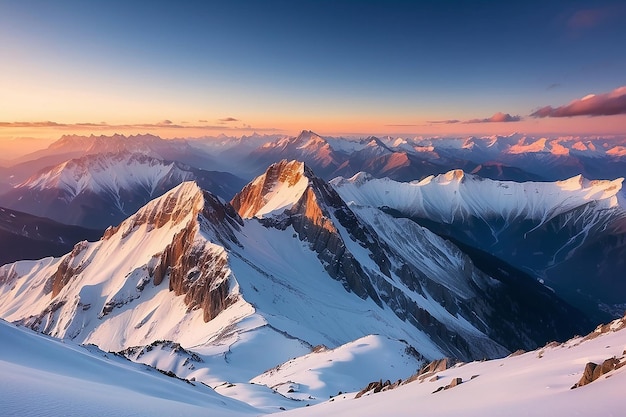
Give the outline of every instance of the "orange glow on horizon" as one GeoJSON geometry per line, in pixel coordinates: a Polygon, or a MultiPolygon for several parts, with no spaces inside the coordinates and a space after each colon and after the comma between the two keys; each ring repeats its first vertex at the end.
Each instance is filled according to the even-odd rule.
{"type": "Polygon", "coordinates": [[[73,134],[80,135],[103,135],[122,134],[126,135],[153,134],[165,139],[216,136],[223,134],[237,137],[254,133],[293,136],[304,130],[311,130],[321,135],[334,136],[366,136],[370,135],[425,136],[505,135],[517,132],[532,135],[566,135],[581,136],[622,135],[626,134],[626,115],[590,117],[550,118],[538,119],[528,118],[515,122],[467,123],[434,123],[418,119],[414,121],[394,123],[383,117],[364,118],[355,116],[349,117],[335,117],[322,120],[318,117],[291,117],[269,120],[262,119],[241,121],[235,117],[191,122],[181,122],[165,120],[154,123],[122,124],[93,123],[31,122],[0,122],[0,159],[8,159],[46,147],[63,135],[73,134]]]}

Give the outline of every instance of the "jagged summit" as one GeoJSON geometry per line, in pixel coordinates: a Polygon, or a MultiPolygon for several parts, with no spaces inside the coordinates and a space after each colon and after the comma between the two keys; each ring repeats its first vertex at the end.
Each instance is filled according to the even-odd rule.
{"type": "MultiPolygon", "coordinates": [[[[20,262],[0,267],[0,283],[14,282],[25,273],[33,287],[25,293],[13,288],[2,294],[4,315],[35,329],[57,337],[77,339],[82,342],[96,343],[109,349],[120,349],[158,339],[174,339],[179,326],[191,326],[199,321],[208,322],[229,306],[239,301],[239,295],[228,264],[227,245],[237,245],[236,234],[243,222],[230,206],[192,182],[185,182],[146,205],[119,225],[108,229],[101,240],[92,243],[81,242],[62,258],[20,262]],[[111,327],[119,337],[110,338],[111,327]]],[[[189,343],[198,343],[204,336],[189,333],[182,338],[189,343]]]]}
{"type": "Polygon", "coordinates": [[[126,235],[140,225],[145,225],[149,227],[160,228],[166,225],[171,228],[176,226],[198,215],[204,207],[204,197],[202,191],[194,181],[187,181],[174,188],[162,196],[150,202],[144,206],[132,216],[125,220],[118,226],[107,229],[104,238],[107,238],[119,232],[126,235]]]}
{"type": "Polygon", "coordinates": [[[302,196],[309,184],[309,177],[313,174],[305,166],[304,162],[283,160],[270,166],[265,173],[259,176],[246,186],[230,202],[242,218],[261,217],[267,217],[281,212],[292,207],[302,196]]]}

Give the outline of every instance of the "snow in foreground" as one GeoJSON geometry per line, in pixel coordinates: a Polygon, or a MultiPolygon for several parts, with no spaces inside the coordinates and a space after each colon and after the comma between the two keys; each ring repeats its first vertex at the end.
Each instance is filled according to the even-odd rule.
{"type": "Polygon", "coordinates": [[[163,375],[155,370],[103,352],[93,347],[85,347],[47,337],[0,320],[0,416],[86,416],[90,415],[107,416],[156,416],[257,415],[259,411],[245,404],[222,396],[202,384],[192,385],[181,380],[163,375]]]}
{"type": "Polygon", "coordinates": [[[496,360],[463,364],[438,373],[435,381],[430,376],[422,382],[416,381],[392,390],[353,399],[354,395],[342,395],[320,405],[285,413],[284,416],[317,416],[321,415],[366,417],[383,415],[404,416],[422,415],[431,417],[442,416],[584,416],[623,416],[626,408],[626,398],[623,394],[623,389],[626,384],[626,366],[611,372],[588,385],[570,389],[580,379],[587,362],[602,363],[605,359],[616,357],[624,361],[624,353],[626,346],[626,330],[620,330],[584,340],[580,338],[573,339],[561,345],[554,344],[522,355],[496,360]],[[462,384],[448,390],[432,393],[438,388],[449,384],[453,378],[462,378],[462,384]]]}
{"type": "MultiPolygon", "coordinates": [[[[626,334],[623,321],[618,321],[611,327],[613,331],[591,337],[573,339],[561,345],[555,344],[527,353],[502,359],[458,365],[420,381],[415,381],[391,390],[354,399],[355,393],[341,394],[322,404],[292,410],[279,414],[286,416],[378,416],[382,415],[473,416],[495,415],[518,416],[622,416],[626,405],[623,389],[626,384],[626,366],[615,370],[588,385],[574,389],[570,389],[580,378],[587,362],[601,363],[610,357],[624,358],[626,334]],[[461,378],[463,383],[451,389],[433,393],[437,389],[450,383],[453,378],[461,378]]],[[[91,347],[84,347],[46,337],[25,329],[0,321],[0,411],[3,416],[76,416],[89,415],[112,416],[182,416],[211,415],[215,416],[262,415],[262,410],[223,396],[201,384],[192,385],[183,381],[165,376],[151,368],[129,362],[91,347]]],[[[343,361],[352,378],[377,367],[373,359],[372,365],[346,366],[353,355],[346,350],[362,348],[363,343],[353,343],[336,350],[338,357],[330,358],[331,350],[319,356],[320,361],[343,361]]],[[[309,355],[292,363],[315,367],[316,372],[324,374],[325,366],[316,366],[309,355]]],[[[292,376],[299,372],[297,368],[283,367],[292,376]]],[[[340,377],[333,368],[329,368],[331,378],[340,377]]],[[[258,384],[263,378],[276,379],[270,373],[258,378],[258,384]]],[[[286,400],[281,395],[274,395],[278,402],[286,400]]]]}

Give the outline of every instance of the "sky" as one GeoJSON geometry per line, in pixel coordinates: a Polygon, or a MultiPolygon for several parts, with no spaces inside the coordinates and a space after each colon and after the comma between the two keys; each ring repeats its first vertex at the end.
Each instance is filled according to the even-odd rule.
{"type": "Polygon", "coordinates": [[[626,34],[626,4],[622,1],[340,1],[120,1],[116,0],[70,1],[0,0],[0,139],[25,146],[41,139],[56,139],[63,134],[155,133],[165,137],[193,137],[220,134],[239,135],[250,132],[296,134],[305,128],[329,135],[392,134],[443,135],[527,133],[532,134],[626,134],[626,34]]]}

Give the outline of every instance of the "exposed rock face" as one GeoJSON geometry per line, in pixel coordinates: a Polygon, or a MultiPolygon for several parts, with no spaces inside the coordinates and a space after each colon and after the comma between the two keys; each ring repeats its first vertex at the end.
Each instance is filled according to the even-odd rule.
{"type": "Polygon", "coordinates": [[[455,387],[463,383],[462,378],[460,378],[456,377],[458,378],[453,378],[449,384],[445,386],[442,386],[433,391],[433,394],[441,391],[450,389],[455,387]]]}
{"type": "Polygon", "coordinates": [[[185,302],[190,309],[202,308],[204,321],[207,322],[215,317],[237,298],[229,297],[229,282],[230,270],[227,264],[227,254],[222,248],[193,240],[198,228],[191,226],[183,230],[175,236],[174,240],[161,254],[158,262],[153,272],[154,285],[159,285],[165,277],[169,275],[169,289],[177,295],[185,295],[185,302]]]}
{"type": "Polygon", "coordinates": [[[457,377],[458,378],[453,378],[452,381],[443,389],[448,389],[453,388],[459,385],[463,382],[462,379],[457,377]]]}
{"type": "Polygon", "coordinates": [[[242,218],[252,217],[258,214],[259,210],[267,203],[271,192],[278,184],[284,184],[289,188],[294,187],[303,178],[304,172],[304,164],[300,162],[283,160],[268,167],[265,173],[247,185],[231,199],[231,204],[242,218]]]}
{"type": "Polygon", "coordinates": [[[51,285],[46,287],[46,291],[47,293],[51,292],[51,297],[54,297],[58,295],[63,287],[67,284],[83,270],[87,265],[86,263],[82,262],[79,256],[87,247],[88,243],[85,241],[77,243],[72,251],[63,260],[59,266],[55,274],[51,277],[49,282],[51,285]]]}
{"type": "MultiPolygon", "coordinates": [[[[237,296],[230,293],[228,256],[224,248],[197,237],[200,230],[207,232],[217,241],[227,246],[237,242],[234,232],[242,225],[242,221],[231,206],[223,204],[218,198],[207,192],[203,192],[195,186],[193,197],[180,207],[171,204],[167,198],[164,207],[172,216],[169,221],[175,223],[180,221],[180,217],[186,215],[185,211],[193,209],[193,215],[186,227],[176,234],[173,240],[158,257],[158,261],[150,272],[155,285],[159,285],[165,277],[169,277],[169,289],[177,295],[185,295],[185,302],[190,309],[202,308],[205,323],[211,320],[236,300],[237,296]]],[[[164,217],[156,217],[158,228],[160,223],[164,217]]],[[[148,219],[153,216],[148,213],[148,219]]]]}

